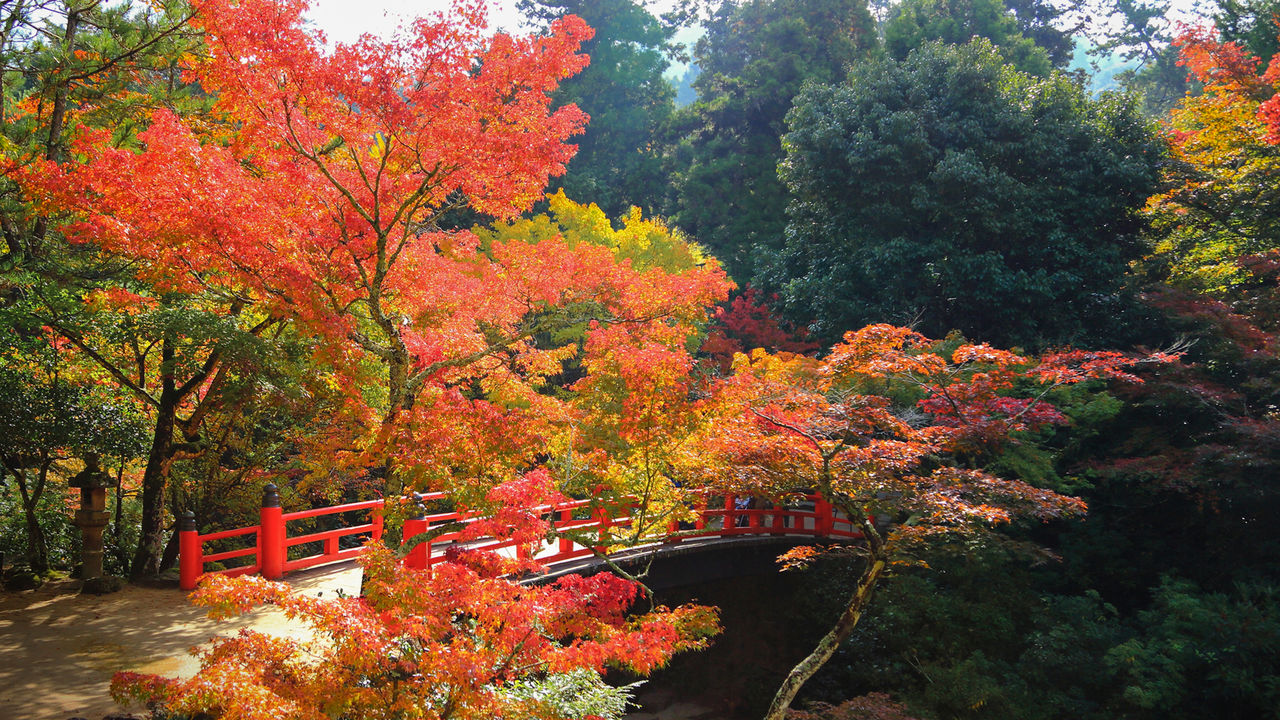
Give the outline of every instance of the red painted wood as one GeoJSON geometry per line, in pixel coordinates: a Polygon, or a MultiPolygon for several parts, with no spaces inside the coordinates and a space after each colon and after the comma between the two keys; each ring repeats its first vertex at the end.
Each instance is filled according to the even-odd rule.
{"type": "Polygon", "coordinates": [[[194,589],[203,570],[204,561],[200,536],[195,528],[180,530],[179,541],[179,566],[180,588],[186,592],[194,589]]]}
{"type": "Polygon", "coordinates": [[[277,580],[283,577],[286,557],[286,531],[282,510],[278,505],[274,507],[264,507],[260,509],[261,571],[262,576],[271,580],[277,580]]]}
{"type": "MultiPolygon", "coordinates": [[[[384,528],[381,499],[288,513],[264,500],[259,525],[200,535],[194,530],[180,532],[180,585],[185,589],[193,589],[207,562],[256,555],[255,564],[217,572],[228,576],[259,572],[265,577],[278,580],[285,572],[357,557],[363,547],[340,549],[340,538],[368,533],[375,540],[381,540],[384,528]],[[288,537],[287,522],[367,509],[371,516],[368,523],[288,537]],[[255,547],[204,555],[203,543],[256,533],[255,547]],[[312,542],[323,542],[323,553],[288,561],[287,548],[312,542]]],[[[835,517],[832,506],[816,495],[808,497],[814,504],[814,510],[781,507],[737,509],[734,495],[727,495],[722,508],[702,506],[693,525],[700,535],[727,537],[752,534],[795,535],[856,538],[862,536],[847,519],[835,517]],[[743,526],[738,526],[739,517],[747,519],[743,526]],[[720,518],[719,528],[709,521],[720,518]]],[[[610,529],[630,527],[634,519],[625,514],[611,515],[605,506],[594,500],[578,500],[562,506],[538,508],[559,531],[592,532],[601,550],[610,537],[610,529]],[[574,511],[591,507],[591,517],[574,518],[574,511]]],[[[551,548],[519,546],[512,540],[471,541],[468,546],[488,550],[514,548],[521,558],[535,557],[540,563],[549,564],[591,556],[593,549],[578,546],[570,539],[562,536],[551,548]]],[[[433,552],[432,545],[459,541],[461,532],[442,533],[429,543],[420,543],[406,555],[405,565],[423,570],[444,559],[444,555],[433,552]]],[[[407,519],[402,527],[405,540],[445,522],[468,522],[475,517],[465,512],[452,512],[407,519]]],[[[428,501],[442,497],[442,492],[420,497],[428,501]]],[[[627,513],[631,508],[618,508],[615,513],[627,513]]],[[[670,532],[678,532],[678,524],[671,524],[670,532]]]]}

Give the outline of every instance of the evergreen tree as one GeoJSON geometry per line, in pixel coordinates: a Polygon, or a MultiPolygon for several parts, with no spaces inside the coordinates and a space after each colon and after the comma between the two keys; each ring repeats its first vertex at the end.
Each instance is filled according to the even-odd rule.
{"type": "Polygon", "coordinates": [[[901,61],[911,51],[925,42],[936,40],[954,44],[963,44],[976,36],[988,39],[998,48],[1005,61],[1022,71],[1041,76],[1047,75],[1054,65],[1062,66],[1070,57],[1069,39],[1061,32],[1044,32],[1053,28],[1046,23],[1038,29],[1051,45],[1054,53],[1052,58],[1047,50],[1022,33],[1021,19],[1032,29],[1037,6],[1029,2],[1022,16],[1015,15],[1001,0],[905,0],[896,6],[884,29],[886,53],[901,61]]]}
{"type": "Polygon", "coordinates": [[[1072,78],[1058,73],[1044,80],[1012,69],[987,40],[960,46],[929,42],[903,60],[861,63],[847,84],[807,87],[788,118],[791,130],[784,140],[788,155],[780,171],[792,196],[785,252],[773,275],[792,317],[816,320],[813,328],[829,338],[871,321],[920,322],[921,331],[942,335],[952,329],[1001,343],[1040,345],[1095,340],[1114,324],[1126,263],[1139,254],[1137,212],[1154,186],[1160,146],[1151,128],[1122,96],[1092,101],[1072,78]]]}
{"type": "Polygon", "coordinates": [[[679,112],[672,127],[678,138],[672,151],[673,195],[666,208],[676,225],[707,247],[726,264],[728,270],[740,283],[754,278],[759,258],[771,255],[781,246],[787,193],[777,178],[777,162],[783,157],[781,138],[792,100],[805,82],[831,83],[842,79],[852,62],[873,53],[877,41],[865,0],[753,0],[744,3],[724,2],[707,23],[707,33],[693,52],[701,74],[694,82],[699,101],[679,112]]]}
{"type": "Polygon", "coordinates": [[[656,146],[657,134],[674,109],[675,88],[664,77],[673,29],[666,26],[634,0],[521,0],[518,7],[527,15],[545,23],[570,13],[583,18],[595,31],[594,37],[583,44],[582,51],[590,57],[590,65],[580,74],[563,82],[553,97],[557,106],[574,103],[591,116],[586,132],[577,139],[578,149],[564,176],[554,181],[548,191],[562,190],[572,198],[596,203],[611,217],[624,217],[633,205],[652,213],[658,203],[665,180],[656,146]]]}

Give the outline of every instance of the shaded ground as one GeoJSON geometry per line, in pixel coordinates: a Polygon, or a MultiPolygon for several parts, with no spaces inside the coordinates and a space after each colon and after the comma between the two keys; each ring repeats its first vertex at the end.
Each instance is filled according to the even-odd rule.
{"type": "MultiPolygon", "coordinates": [[[[79,581],[70,580],[50,583],[36,590],[0,594],[0,718],[7,720],[65,720],[74,716],[98,720],[105,715],[122,711],[108,698],[108,685],[113,672],[124,670],[188,677],[198,667],[188,651],[216,634],[233,634],[246,626],[284,636],[296,631],[277,610],[263,610],[229,621],[210,621],[176,589],[129,586],[117,593],[99,596],[78,594],[79,581]]],[[[339,589],[348,594],[359,594],[360,570],[353,562],[290,574],[288,581],[306,592],[333,596],[339,589]]]]}

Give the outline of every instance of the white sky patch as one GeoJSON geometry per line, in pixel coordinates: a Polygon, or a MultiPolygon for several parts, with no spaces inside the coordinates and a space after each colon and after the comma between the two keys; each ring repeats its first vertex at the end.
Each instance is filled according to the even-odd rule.
{"type": "MultiPolygon", "coordinates": [[[[307,15],[316,26],[325,33],[330,42],[351,42],[364,33],[385,36],[412,18],[437,12],[448,12],[452,5],[451,0],[312,0],[312,6],[307,15]]],[[[489,29],[514,34],[523,34],[533,31],[516,8],[516,0],[488,0],[489,29]]],[[[1167,21],[1184,23],[1209,22],[1204,6],[1207,0],[1171,0],[1167,21]]],[[[1096,26],[1107,22],[1099,7],[1101,0],[1085,0],[1083,12],[1091,17],[1086,21],[1096,26]]],[[[645,5],[656,15],[669,10],[674,0],[646,0],[645,5]]],[[[700,29],[686,28],[676,37],[677,41],[692,44],[701,34],[700,29]]],[[[667,71],[667,77],[677,80],[687,67],[683,64],[673,64],[667,71]]],[[[1068,26],[1079,20],[1078,16],[1067,21],[1068,26]]]]}

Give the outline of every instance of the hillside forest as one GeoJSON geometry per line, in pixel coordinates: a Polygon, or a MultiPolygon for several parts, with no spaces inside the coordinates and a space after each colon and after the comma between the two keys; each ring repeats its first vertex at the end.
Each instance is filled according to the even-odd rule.
{"type": "Polygon", "coordinates": [[[863,532],[861,543],[795,548],[778,562],[808,598],[782,612],[809,654],[736,712],[772,720],[1280,719],[1280,21],[1277,0],[1207,0],[1184,22],[1161,0],[689,0],[660,11],[635,0],[519,0],[529,29],[512,35],[487,26],[485,2],[458,0],[387,35],[334,44],[306,20],[306,0],[0,0],[0,572],[9,591],[80,572],[79,477],[107,483],[106,575],[147,584],[174,578],[179,519],[190,513],[202,533],[254,524],[268,483],[290,511],[385,497],[385,542],[366,552],[363,596],[319,602],[257,578],[206,579],[192,598],[224,616],[275,603],[326,638],[312,646],[246,633],[216,645],[193,680],[119,675],[113,689],[168,718],[622,718],[636,678],[716,643],[721,615],[709,604],[662,605],[639,577],[621,570],[525,587],[512,579],[540,569],[532,559],[460,550],[429,574],[404,568],[400,525],[422,511],[463,509],[486,518],[466,531],[531,544],[556,538],[540,507],[575,500],[638,510],[600,542],[599,552],[654,542],[690,524],[697,509],[735,495],[785,506],[813,493],[863,532]],[[445,493],[424,509],[416,492],[445,493]]]}

